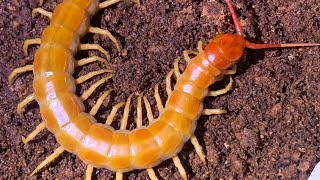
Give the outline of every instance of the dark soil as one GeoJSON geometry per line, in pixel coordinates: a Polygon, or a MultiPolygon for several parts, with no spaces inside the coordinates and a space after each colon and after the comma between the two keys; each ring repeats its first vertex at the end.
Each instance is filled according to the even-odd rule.
{"type": "MultiPolygon", "coordinates": [[[[223,107],[229,111],[226,115],[201,116],[195,133],[204,149],[207,160],[207,166],[201,163],[189,141],[178,155],[190,179],[307,179],[314,166],[320,159],[319,139],[320,105],[320,47],[266,50],[248,50],[246,58],[239,64],[233,90],[226,94],[216,98],[205,98],[205,107],[223,107]]],[[[234,33],[234,27],[228,10],[224,1],[198,0],[200,1],[184,0],[166,1],[142,0],[142,5],[140,9],[130,2],[122,2],[99,12],[92,21],[93,26],[107,28],[116,36],[122,47],[121,53],[117,52],[115,47],[108,38],[98,35],[87,35],[82,42],[98,43],[111,52],[112,59],[108,65],[95,63],[76,69],[75,77],[103,68],[110,68],[116,71],[112,81],[101,87],[85,104],[88,111],[101,93],[110,88],[114,89],[112,96],[105,101],[102,108],[96,116],[101,121],[106,118],[113,105],[126,99],[130,94],[145,91],[150,99],[154,109],[156,108],[152,93],[156,83],[161,82],[161,93],[165,99],[165,76],[173,66],[173,60],[186,49],[195,49],[198,40],[208,41],[219,32],[234,33]]],[[[7,77],[14,68],[32,64],[36,46],[29,48],[30,55],[24,56],[21,45],[26,39],[40,37],[42,31],[48,24],[48,18],[38,16],[31,19],[31,10],[37,6],[37,0],[2,0],[0,4],[0,54],[1,60],[0,75],[0,179],[27,179],[30,172],[59,146],[54,137],[48,130],[44,130],[32,141],[25,145],[21,142],[21,136],[27,136],[41,121],[38,105],[34,102],[27,106],[23,119],[16,114],[16,105],[28,95],[32,93],[32,73],[26,73],[16,78],[12,86],[8,85],[7,77]]],[[[252,42],[320,42],[320,0],[291,1],[283,0],[266,0],[250,1],[238,0],[233,2],[247,36],[252,42]]],[[[69,153],[65,153],[30,179],[83,179],[86,166],[76,156],[69,153]]],[[[156,174],[164,179],[180,179],[180,175],[170,159],[155,167],[156,174]]],[[[98,179],[115,179],[115,173],[105,169],[97,169],[94,177],[98,179]]],[[[133,171],[124,175],[129,179],[147,179],[147,171],[133,171]]],[[[97,77],[77,87],[80,94],[101,77],[97,77]]],[[[57,3],[53,0],[47,0],[42,8],[52,11],[57,3]]],[[[78,53],[77,59],[84,58],[90,55],[102,55],[94,51],[78,53]]],[[[217,89],[228,82],[227,78],[219,87],[213,85],[212,89],[217,89]]],[[[135,126],[131,122],[130,129],[135,126]]],[[[131,119],[135,119],[132,112],[131,119]]],[[[115,128],[119,124],[114,122],[115,128]]],[[[136,109],[134,104],[131,109],[136,109]]],[[[116,119],[121,119],[121,114],[116,119]]]]}

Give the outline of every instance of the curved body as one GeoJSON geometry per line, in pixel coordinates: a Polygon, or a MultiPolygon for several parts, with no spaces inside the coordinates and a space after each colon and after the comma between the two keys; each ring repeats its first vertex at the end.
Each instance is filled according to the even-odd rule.
{"type": "Polygon", "coordinates": [[[75,94],[75,83],[72,75],[74,68],[74,55],[78,50],[81,38],[88,30],[90,17],[98,10],[99,0],[64,0],[53,12],[50,24],[44,31],[42,35],[40,49],[36,52],[34,66],[34,74],[35,78],[33,84],[36,99],[39,104],[41,115],[47,127],[55,136],[63,148],[76,155],[85,162],[95,167],[102,167],[119,172],[125,172],[135,169],[145,169],[155,166],[164,160],[176,155],[193,133],[196,127],[197,121],[202,111],[202,100],[207,94],[209,85],[215,82],[216,77],[224,70],[230,67],[241,57],[245,44],[243,37],[239,35],[219,35],[209,43],[203,51],[190,61],[184,73],[179,77],[175,86],[166,103],[165,109],[161,112],[159,117],[147,127],[141,127],[132,131],[124,130],[114,130],[111,126],[100,124],[89,114],[84,112],[83,102],[75,94]],[[230,47],[225,45],[240,46],[229,52],[230,47]]]}

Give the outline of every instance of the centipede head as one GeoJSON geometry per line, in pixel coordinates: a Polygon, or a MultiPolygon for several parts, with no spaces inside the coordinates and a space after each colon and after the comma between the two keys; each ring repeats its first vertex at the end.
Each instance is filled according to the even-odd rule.
{"type": "Polygon", "coordinates": [[[211,41],[218,46],[221,51],[222,55],[229,61],[233,62],[239,60],[242,56],[245,48],[246,42],[243,36],[242,35],[234,34],[219,34],[211,41]]]}

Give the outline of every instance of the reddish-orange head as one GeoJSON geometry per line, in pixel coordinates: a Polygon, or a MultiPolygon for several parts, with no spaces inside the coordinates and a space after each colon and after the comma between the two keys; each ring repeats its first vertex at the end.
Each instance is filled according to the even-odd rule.
{"type": "Polygon", "coordinates": [[[242,35],[234,34],[218,34],[212,41],[212,43],[216,44],[221,51],[221,54],[229,61],[233,62],[239,60],[242,56],[244,51],[245,45],[246,47],[246,42],[243,36],[242,35]]]}

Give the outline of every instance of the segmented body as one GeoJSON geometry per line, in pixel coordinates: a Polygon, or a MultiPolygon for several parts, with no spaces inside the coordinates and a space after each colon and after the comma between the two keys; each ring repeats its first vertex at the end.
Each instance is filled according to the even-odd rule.
{"type": "Polygon", "coordinates": [[[80,38],[88,31],[90,17],[98,11],[99,0],[66,0],[54,10],[49,26],[43,32],[40,49],[36,52],[34,66],[34,81],[33,85],[36,99],[39,104],[41,115],[47,127],[55,136],[63,148],[70,152],[75,154],[83,161],[95,167],[102,167],[119,172],[125,172],[135,169],[144,169],[152,167],[167,159],[176,155],[193,133],[196,127],[196,122],[202,111],[202,100],[207,94],[208,88],[222,71],[230,67],[241,57],[246,42],[241,35],[230,35],[218,36],[206,46],[206,48],[190,61],[185,71],[178,79],[174,89],[169,96],[164,109],[156,120],[146,127],[141,127],[132,131],[124,130],[115,130],[110,126],[97,123],[94,117],[84,111],[83,103],[75,93],[75,83],[72,75],[74,68],[74,55],[79,47],[80,38]],[[237,46],[236,51],[229,52],[230,47],[224,45],[226,41],[237,46]]]}

